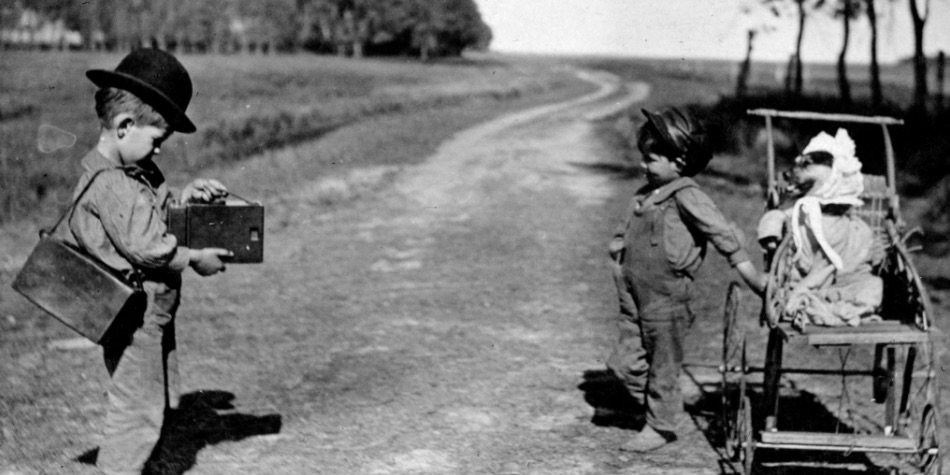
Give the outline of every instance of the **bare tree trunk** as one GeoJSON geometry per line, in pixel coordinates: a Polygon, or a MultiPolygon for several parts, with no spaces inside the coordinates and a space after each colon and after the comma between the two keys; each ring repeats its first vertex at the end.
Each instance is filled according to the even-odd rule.
{"type": "Polygon", "coordinates": [[[126,51],[130,49],[129,21],[128,6],[126,2],[117,2],[113,11],[113,33],[115,36],[117,50],[122,51],[126,51]]]}
{"type": "Polygon", "coordinates": [[[917,4],[917,0],[910,0],[909,2],[914,31],[914,45],[915,47],[913,60],[915,81],[913,107],[920,110],[925,109],[928,96],[927,79],[927,60],[923,50],[924,33],[924,29],[929,13],[929,0],[924,0],[924,10],[922,16],[917,4]]]}
{"type": "Polygon", "coordinates": [[[843,42],[841,51],[839,55],[837,66],[840,99],[846,106],[850,106],[852,101],[849,81],[847,77],[847,69],[846,56],[850,38],[850,24],[852,12],[851,4],[851,0],[843,0],[844,9],[842,14],[843,20],[843,42]]]}
{"type": "Polygon", "coordinates": [[[878,33],[877,26],[877,17],[875,5],[875,0],[866,0],[868,9],[867,13],[870,24],[871,32],[871,60],[870,64],[871,86],[871,94],[872,104],[875,109],[879,107],[883,101],[883,97],[877,46],[878,33]]]}
{"type": "Polygon", "coordinates": [[[212,50],[214,54],[220,55],[226,53],[226,42],[228,38],[227,30],[228,26],[227,24],[228,18],[225,16],[215,19],[213,27],[212,50]]]}
{"type": "Polygon", "coordinates": [[[938,55],[936,77],[937,81],[936,102],[939,110],[943,110],[944,106],[944,90],[945,68],[945,54],[943,50],[941,50],[938,55]]]}
{"type": "Polygon", "coordinates": [[[313,35],[314,17],[313,6],[308,2],[302,6],[300,13],[301,15],[301,25],[297,35],[297,39],[298,47],[307,44],[313,35]]]}
{"type": "Polygon", "coordinates": [[[806,16],[804,4],[805,0],[796,0],[799,12],[799,29],[796,43],[795,64],[794,93],[795,97],[801,97],[803,90],[803,77],[801,52],[805,26],[806,16]]]}
{"type": "Polygon", "coordinates": [[[753,45],[756,34],[756,30],[750,29],[747,32],[747,46],[746,55],[741,67],[737,80],[736,97],[740,98],[744,97],[747,91],[749,77],[751,69],[751,57],[753,49],[753,45]]]}
{"type": "Polygon", "coordinates": [[[795,70],[797,59],[795,54],[791,54],[787,63],[786,68],[786,73],[784,83],[784,92],[787,97],[792,95],[793,82],[794,83],[795,70]]]}

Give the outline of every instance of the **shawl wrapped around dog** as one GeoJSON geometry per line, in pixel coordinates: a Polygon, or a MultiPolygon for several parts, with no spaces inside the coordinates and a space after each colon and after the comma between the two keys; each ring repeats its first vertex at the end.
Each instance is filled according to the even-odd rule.
{"type": "Polygon", "coordinates": [[[844,129],[839,129],[834,137],[823,132],[814,138],[802,152],[826,151],[833,155],[834,159],[830,176],[811,190],[787,211],[770,211],[760,221],[760,231],[774,228],[777,221],[781,220],[793,238],[794,260],[791,282],[796,286],[786,303],[784,318],[791,320],[800,330],[810,323],[827,326],[859,325],[862,319],[871,319],[880,305],[883,295],[883,282],[871,271],[884,255],[876,245],[873,232],[863,220],[849,212],[842,214],[826,214],[822,212],[822,205],[844,205],[856,207],[864,203],[858,198],[864,188],[860,162],[855,155],[855,145],[844,129]],[[807,288],[798,284],[809,275],[827,271],[828,279],[807,288]]]}

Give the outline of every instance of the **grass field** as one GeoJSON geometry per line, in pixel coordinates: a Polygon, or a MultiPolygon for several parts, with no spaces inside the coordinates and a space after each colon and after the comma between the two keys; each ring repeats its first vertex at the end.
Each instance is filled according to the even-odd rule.
{"type": "MultiPolygon", "coordinates": [[[[344,124],[372,116],[402,111],[434,108],[482,100],[501,100],[548,91],[561,86],[562,77],[544,72],[542,62],[507,62],[494,59],[462,60],[447,63],[423,64],[409,60],[369,60],[359,61],[309,55],[247,57],[229,56],[184,56],[180,58],[191,73],[196,94],[187,111],[200,130],[192,135],[174,135],[166,146],[168,160],[162,165],[167,173],[191,172],[221,162],[233,162],[268,149],[308,140],[344,124]]],[[[83,76],[86,69],[113,69],[122,56],[115,54],[39,52],[31,53],[5,51],[0,54],[0,68],[6,72],[0,78],[0,170],[0,221],[9,221],[28,214],[37,218],[37,210],[55,209],[68,195],[77,173],[78,158],[96,142],[98,127],[91,97],[96,88],[83,76]]]]}
{"type": "MultiPolygon", "coordinates": [[[[485,354],[476,331],[499,321],[498,335],[511,335],[511,327],[527,323],[541,335],[551,331],[552,314],[564,313],[564,326],[584,340],[576,325],[585,318],[607,321],[613,295],[595,299],[596,311],[575,305],[587,297],[563,291],[588,281],[603,295],[602,243],[611,229],[603,223],[622,213],[630,190],[621,189],[609,208],[581,213],[580,219],[547,224],[563,233],[566,227],[585,237],[580,242],[530,231],[512,238],[501,231],[554,218],[529,208],[496,210],[505,220],[487,222],[470,231],[462,214],[448,224],[429,267],[413,276],[431,278],[433,287],[407,288],[415,282],[396,271],[383,277],[373,257],[381,253],[396,256],[379,262],[403,262],[405,250],[428,245],[422,237],[387,232],[389,216],[366,217],[391,209],[390,177],[423,160],[458,131],[506,112],[578,96],[590,87],[576,81],[564,64],[611,70],[626,80],[654,83],[649,99],[635,108],[713,104],[734,88],[728,64],[697,66],[658,61],[482,57],[459,63],[426,65],[396,61],[356,61],[309,57],[183,57],[199,85],[192,115],[202,133],[176,137],[160,162],[174,185],[193,172],[220,178],[236,193],[266,202],[270,237],[283,237],[286,247],[269,249],[266,265],[229,269],[226,283],[189,277],[189,299],[180,331],[181,346],[191,352],[184,368],[191,388],[231,389],[256,416],[241,413],[199,414],[210,419],[192,445],[169,459],[182,469],[214,470],[214,462],[286,455],[317,459],[331,453],[314,440],[333,448],[355,441],[341,459],[377,458],[389,448],[362,445],[390,418],[396,434],[434,434],[429,424],[438,413],[473,395],[452,392],[491,374],[546,368],[550,360],[521,360],[510,355],[568,353],[564,346],[526,339],[513,346],[521,352],[485,354]],[[451,327],[449,333],[438,333],[418,324],[392,329],[392,324],[426,315],[451,327]],[[555,279],[562,266],[550,257],[573,254],[579,264],[569,280],[555,279]],[[522,308],[526,294],[545,303],[554,295],[574,302],[558,310],[534,303],[522,308]],[[277,413],[283,418],[283,429],[254,427],[277,413]],[[399,412],[389,403],[403,396],[413,402],[412,412],[399,412]],[[530,257],[526,277],[511,256],[530,257]],[[313,371],[306,360],[325,357],[328,363],[313,371]],[[360,438],[342,439],[353,420],[360,438]],[[436,354],[459,355],[459,348],[468,359],[439,359],[436,354]],[[474,238],[487,236],[484,248],[472,248],[474,238]],[[244,445],[231,444],[248,435],[258,435],[244,445]],[[477,272],[497,265],[498,274],[477,272]],[[465,325],[452,325],[452,317],[465,319],[465,325]],[[437,397],[450,392],[449,406],[437,397]],[[214,425],[226,422],[231,434],[214,425]]],[[[93,89],[81,72],[90,67],[112,68],[119,56],[39,54],[34,56],[0,53],[0,61],[16,74],[0,76],[3,98],[3,156],[20,176],[5,175],[0,183],[33,193],[32,201],[15,201],[16,210],[31,217],[0,227],[0,383],[0,414],[13,421],[0,429],[0,470],[6,462],[25,473],[40,473],[54,461],[67,459],[71,464],[51,473],[92,473],[87,459],[104,412],[101,385],[106,378],[97,351],[62,351],[50,346],[76,335],[12,294],[8,281],[35,241],[35,227],[49,222],[71,185],[78,155],[94,143],[95,122],[88,99],[93,89]],[[38,129],[45,124],[74,133],[78,139],[73,147],[45,154],[37,149],[38,129]],[[39,197],[37,183],[50,184],[39,197]]],[[[719,155],[712,175],[701,180],[723,209],[749,233],[762,209],[761,189],[752,175],[763,167],[754,157],[719,155]]],[[[628,138],[635,124],[627,116],[600,124],[618,158],[601,167],[632,187],[628,138]]],[[[705,296],[697,309],[718,316],[729,270],[718,257],[703,269],[705,296]]],[[[917,261],[929,283],[949,282],[945,261],[923,257],[917,261]]],[[[716,355],[720,336],[718,322],[706,323],[699,336],[701,356],[716,355]]],[[[451,427],[463,432],[481,424],[482,419],[462,413],[451,427]]],[[[523,440],[491,440],[511,448],[513,460],[524,461],[523,440]]],[[[588,440],[584,451],[614,457],[602,438],[588,440]]],[[[950,292],[938,286],[932,288],[942,316],[947,314],[950,292]]],[[[520,414],[528,404],[492,397],[493,409],[511,406],[520,414]]],[[[512,387],[523,399],[535,398],[538,388],[523,382],[512,387]]],[[[533,422],[543,421],[552,411],[546,405],[533,422]]],[[[499,179],[498,196],[513,192],[499,179]]],[[[558,201],[543,206],[571,208],[558,201]]],[[[596,431],[585,419],[577,424],[596,431]]]]}

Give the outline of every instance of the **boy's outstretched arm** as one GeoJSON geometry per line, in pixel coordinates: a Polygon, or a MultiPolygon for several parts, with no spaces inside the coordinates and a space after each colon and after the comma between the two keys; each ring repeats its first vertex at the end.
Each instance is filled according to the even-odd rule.
{"type": "Polygon", "coordinates": [[[735,265],[735,268],[740,276],[753,291],[760,295],[764,295],[768,277],[765,273],[759,273],[753,264],[748,259],[735,265]]]}
{"type": "Polygon", "coordinates": [[[728,261],[752,290],[761,295],[764,291],[767,276],[760,274],[752,263],[745,248],[745,240],[740,230],[727,221],[710,197],[697,188],[686,188],[677,193],[676,197],[679,210],[684,221],[704,235],[708,240],[728,261]]]}

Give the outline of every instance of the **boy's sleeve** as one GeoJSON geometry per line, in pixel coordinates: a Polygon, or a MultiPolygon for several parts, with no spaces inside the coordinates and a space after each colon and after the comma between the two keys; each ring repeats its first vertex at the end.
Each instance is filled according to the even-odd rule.
{"type": "Polygon", "coordinates": [[[167,225],[152,206],[149,198],[143,194],[135,182],[122,175],[110,173],[102,177],[97,192],[99,217],[106,233],[118,252],[134,266],[150,269],[169,269],[181,272],[188,266],[188,249],[177,245],[177,238],[167,233],[167,225]]]}
{"type": "Polygon", "coordinates": [[[705,236],[722,255],[726,257],[730,265],[734,266],[742,262],[751,260],[744,246],[744,239],[740,231],[733,225],[727,221],[710,197],[695,186],[683,189],[676,193],[675,198],[681,216],[685,223],[705,236]]]}

